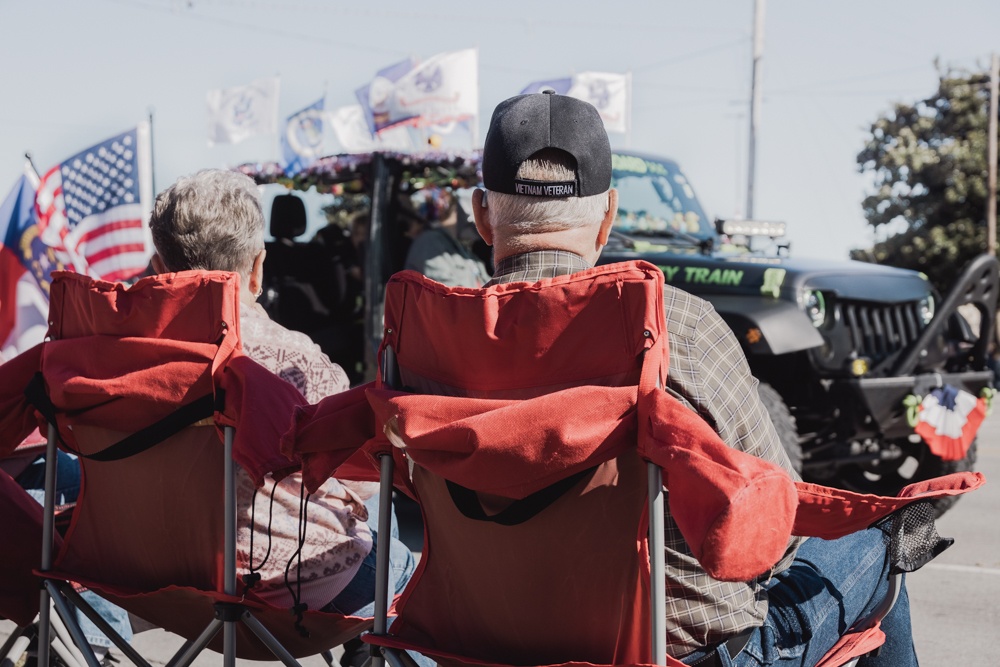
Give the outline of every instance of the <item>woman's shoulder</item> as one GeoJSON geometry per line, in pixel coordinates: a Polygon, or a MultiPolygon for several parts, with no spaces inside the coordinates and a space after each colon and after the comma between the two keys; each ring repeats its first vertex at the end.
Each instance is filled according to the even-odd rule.
{"type": "Polygon", "coordinates": [[[241,309],[241,335],[244,354],[265,368],[294,385],[311,402],[315,402],[328,395],[346,390],[350,384],[346,372],[336,364],[305,334],[291,330],[270,319],[265,312],[243,305],[241,309]]]}

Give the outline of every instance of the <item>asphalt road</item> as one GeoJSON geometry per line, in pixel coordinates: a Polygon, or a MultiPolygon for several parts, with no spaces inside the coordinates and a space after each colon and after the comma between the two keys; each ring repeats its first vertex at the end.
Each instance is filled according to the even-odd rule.
{"type": "Polygon", "coordinates": [[[963,497],[937,524],[941,536],[955,538],[955,544],[925,567],[908,577],[907,584],[910,596],[915,645],[922,665],[933,667],[955,665],[966,667],[995,667],[1000,661],[992,646],[1000,626],[1000,468],[1000,410],[986,420],[979,433],[977,469],[986,475],[988,482],[984,487],[963,497]]]}
{"type": "MultiPolygon", "coordinates": [[[[921,570],[909,576],[906,583],[910,596],[914,638],[921,664],[925,667],[995,667],[1000,660],[990,647],[1000,625],[1000,455],[1000,410],[984,423],[979,436],[979,470],[985,473],[990,482],[981,489],[964,497],[938,523],[941,536],[956,538],[955,545],[921,570]]],[[[155,665],[164,665],[181,643],[178,637],[154,629],[137,634],[133,642],[136,648],[155,665]]],[[[399,507],[402,538],[418,551],[420,537],[419,516],[408,503],[399,507]]],[[[199,667],[221,665],[221,656],[206,652],[194,664],[199,667]]],[[[305,667],[321,667],[326,664],[318,655],[302,661],[305,667]]],[[[0,640],[6,637],[13,627],[9,622],[0,621],[0,640]]],[[[242,667],[276,665],[281,663],[238,661],[242,667]]]]}

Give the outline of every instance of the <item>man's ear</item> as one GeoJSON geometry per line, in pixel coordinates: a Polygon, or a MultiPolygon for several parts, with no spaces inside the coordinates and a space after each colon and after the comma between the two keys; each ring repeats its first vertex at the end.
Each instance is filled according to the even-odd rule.
{"type": "Polygon", "coordinates": [[[477,188],[473,193],[472,199],[473,217],[478,232],[483,239],[489,246],[493,246],[493,231],[489,219],[489,210],[486,205],[486,192],[482,189],[477,188]]]}
{"type": "Polygon", "coordinates": [[[251,271],[248,280],[248,290],[255,296],[259,296],[262,290],[263,280],[263,266],[266,253],[266,249],[261,249],[254,259],[251,271]]]}
{"type": "Polygon", "coordinates": [[[618,203],[618,197],[617,190],[613,188],[608,191],[608,208],[601,222],[598,234],[597,242],[600,248],[602,248],[607,245],[612,227],[617,215],[618,203]]]}
{"type": "Polygon", "coordinates": [[[168,273],[168,272],[161,258],[158,253],[154,253],[151,258],[151,264],[155,273],[160,274],[168,273]]]}

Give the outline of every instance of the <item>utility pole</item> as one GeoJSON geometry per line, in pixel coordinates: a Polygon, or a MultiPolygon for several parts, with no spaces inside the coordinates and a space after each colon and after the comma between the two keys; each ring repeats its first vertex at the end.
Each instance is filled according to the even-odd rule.
{"type": "Polygon", "coordinates": [[[754,200],[756,149],[756,136],[759,124],[761,105],[761,62],[763,51],[765,0],[755,0],[754,5],[755,12],[753,34],[753,58],[751,92],[750,125],[749,138],[746,207],[745,213],[746,219],[750,220],[754,218],[753,200],[754,200]]]}
{"type": "Polygon", "coordinates": [[[1000,110],[998,106],[998,89],[1000,89],[1000,56],[994,52],[991,60],[990,99],[988,129],[988,181],[987,204],[987,221],[988,231],[987,250],[991,255],[996,253],[997,240],[996,235],[997,211],[997,184],[998,140],[997,136],[998,126],[998,114],[1000,110]]]}

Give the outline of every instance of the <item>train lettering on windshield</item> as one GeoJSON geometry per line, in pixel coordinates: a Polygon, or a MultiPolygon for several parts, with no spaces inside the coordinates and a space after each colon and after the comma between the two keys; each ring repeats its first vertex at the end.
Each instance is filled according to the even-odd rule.
{"type": "Polygon", "coordinates": [[[679,279],[683,282],[697,284],[708,284],[738,286],[743,282],[744,271],[734,269],[712,269],[703,267],[659,266],[664,274],[667,282],[674,282],[679,272],[683,269],[679,279]]]}

